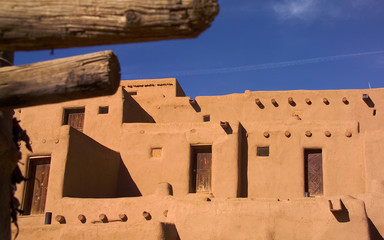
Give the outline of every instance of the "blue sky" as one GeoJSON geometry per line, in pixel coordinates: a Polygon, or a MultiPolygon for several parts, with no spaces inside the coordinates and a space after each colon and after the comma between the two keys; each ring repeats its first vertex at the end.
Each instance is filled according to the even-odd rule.
{"type": "Polygon", "coordinates": [[[210,27],[197,38],[193,39],[164,41],[130,44],[110,45],[84,48],[56,49],[53,56],[47,51],[17,52],[15,56],[15,65],[23,64],[111,49],[117,54],[122,68],[122,80],[132,79],[176,77],[188,96],[219,95],[237,92],[267,90],[320,89],[345,89],[368,88],[368,82],[374,88],[384,87],[384,0],[235,0],[219,0],[220,12],[210,27]]]}

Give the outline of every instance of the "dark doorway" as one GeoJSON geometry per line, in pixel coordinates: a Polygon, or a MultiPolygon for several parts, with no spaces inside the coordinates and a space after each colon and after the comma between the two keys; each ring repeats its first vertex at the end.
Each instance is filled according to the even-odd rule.
{"type": "Polygon", "coordinates": [[[85,108],[83,107],[79,107],[81,108],[70,108],[64,109],[63,124],[64,125],[69,125],[81,132],[83,131],[84,122],[85,108]]]}
{"type": "Polygon", "coordinates": [[[191,146],[191,169],[190,192],[193,193],[211,193],[211,178],[212,156],[212,146],[191,146]]]}
{"type": "Polygon", "coordinates": [[[49,177],[50,165],[51,157],[34,157],[29,159],[28,169],[27,176],[28,179],[26,183],[24,199],[23,204],[23,210],[25,215],[35,215],[44,213],[47,194],[48,183],[49,177]]]}
{"type": "Polygon", "coordinates": [[[305,149],[304,152],[304,156],[305,178],[305,190],[306,196],[318,196],[323,194],[323,178],[322,155],[322,149],[305,149]]]}

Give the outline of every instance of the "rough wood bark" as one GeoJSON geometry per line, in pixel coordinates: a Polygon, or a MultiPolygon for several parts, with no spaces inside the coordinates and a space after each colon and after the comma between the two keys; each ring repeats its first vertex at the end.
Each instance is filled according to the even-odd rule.
{"type": "Polygon", "coordinates": [[[95,53],[31,64],[26,65],[6,67],[0,68],[0,107],[22,107],[66,101],[71,100],[112,94],[117,90],[120,80],[120,67],[116,55],[111,51],[104,51],[95,53]]]}
{"type": "Polygon", "coordinates": [[[86,0],[37,0],[26,1],[22,0],[0,0],[0,49],[13,50],[31,50],[85,46],[108,44],[142,42],[147,41],[196,37],[211,25],[210,23],[218,13],[218,7],[217,0],[86,0]]]}
{"type": "MultiPolygon", "coordinates": [[[[11,239],[10,222],[10,211],[11,189],[11,174],[17,163],[17,155],[18,151],[13,141],[12,125],[13,109],[0,109],[0,224],[0,239],[11,239]]],[[[13,53],[8,53],[0,52],[0,56],[6,60],[11,64],[13,64],[13,53]]]]}
{"type": "Polygon", "coordinates": [[[17,163],[17,150],[12,140],[12,122],[13,110],[7,109],[0,109],[0,224],[0,239],[11,239],[10,223],[11,219],[10,214],[11,187],[11,174],[17,163]]]}

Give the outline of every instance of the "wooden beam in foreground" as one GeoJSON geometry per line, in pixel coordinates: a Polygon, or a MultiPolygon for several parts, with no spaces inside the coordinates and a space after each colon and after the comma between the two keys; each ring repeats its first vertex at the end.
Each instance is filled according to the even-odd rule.
{"type": "Polygon", "coordinates": [[[209,27],[211,22],[218,13],[219,8],[216,0],[90,0],[41,0],[37,1],[15,0],[0,0],[0,49],[11,51],[49,49],[123,43],[128,43],[172,39],[197,37],[202,32],[209,27]]]}
{"type": "Polygon", "coordinates": [[[92,97],[108,95],[115,93],[119,86],[120,80],[120,66],[116,55],[111,51],[103,51],[94,53],[72,57],[25,65],[5,67],[0,68],[0,108],[7,107],[17,108],[65,101],[92,97]]]}

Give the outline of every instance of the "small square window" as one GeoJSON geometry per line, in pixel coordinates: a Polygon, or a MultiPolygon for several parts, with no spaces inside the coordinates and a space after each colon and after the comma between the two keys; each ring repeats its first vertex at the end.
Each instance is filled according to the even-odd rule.
{"type": "Polygon", "coordinates": [[[108,114],[109,110],[109,106],[100,106],[99,108],[99,112],[97,113],[102,114],[108,114]]]}
{"type": "Polygon", "coordinates": [[[204,123],[205,122],[209,122],[210,120],[210,115],[204,115],[203,118],[204,123]]]}
{"type": "Polygon", "coordinates": [[[151,157],[156,158],[160,158],[162,154],[162,148],[152,148],[151,151],[151,157]]]}
{"type": "Polygon", "coordinates": [[[257,147],[257,156],[262,156],[264,157],[269,156],[269,146],[265,146],[267,147],[257,147]]]}

